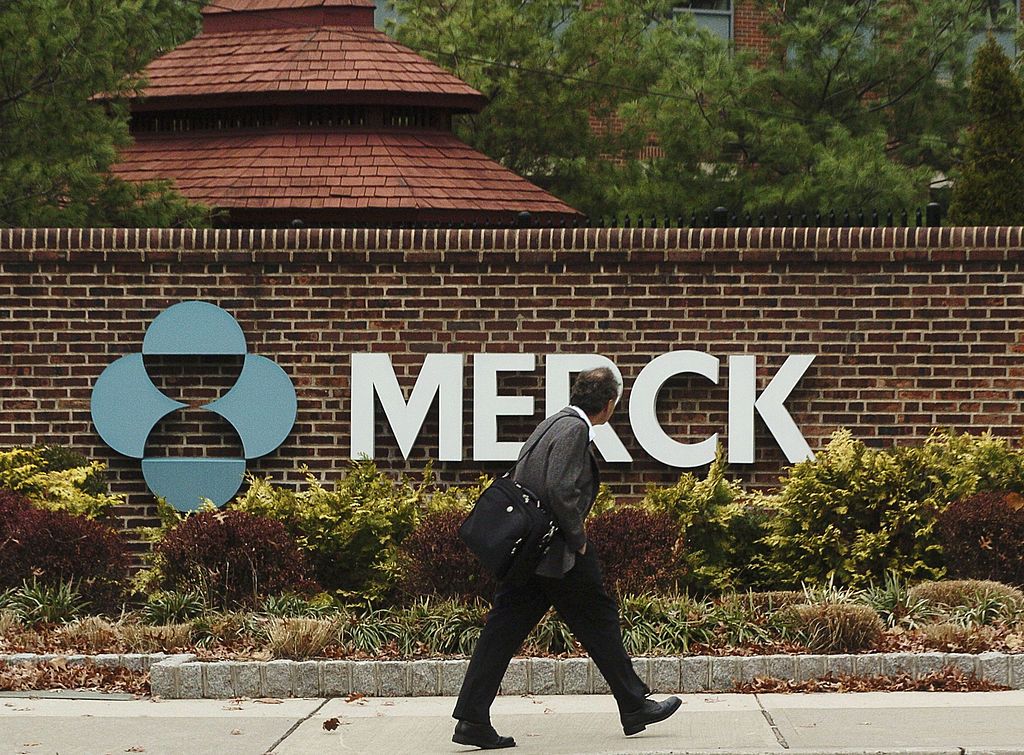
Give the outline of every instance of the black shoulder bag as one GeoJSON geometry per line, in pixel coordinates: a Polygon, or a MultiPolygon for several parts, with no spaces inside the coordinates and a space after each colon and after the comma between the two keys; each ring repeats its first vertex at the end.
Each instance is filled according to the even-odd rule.
{"type": "Polygon", "coordinates": [[[523,583],[532,575],[547,551],[554,536],[559,530],[558,524],[535,494],[512,479],[511,474],[521,460],[525,459],[558,420],[555,420],[519,458],[513,466],[484,490],[459,530],[459,537],[479,559],[485,568],[499,581],[517,584],[523,583]]]}

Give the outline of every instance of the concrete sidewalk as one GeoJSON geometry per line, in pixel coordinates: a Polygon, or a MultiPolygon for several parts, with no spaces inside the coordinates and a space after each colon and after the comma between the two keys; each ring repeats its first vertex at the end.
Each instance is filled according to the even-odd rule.
{"type": "MultiPolygon", "coordinates": [[[[761,695],[712,694],[684,696],[682,709],[674,717],[631,738],[622,736],[611,696],[499,697],[493,709],[493,722],[500,733],[514,736],[519,746],[514,752],[554,755],[573,753],[780,753],[897,753],[965,755],[969,753],[1024,753],[1024,691],[978,693],[880,693],[761,695]]],[[[474,752],[451,743],[453,698],[437,697],[364,699],[349,703],[342,699],[290,699],[279,701],[157,700],[95,695],[93,699],[16,696],[0,695],[0,754],[93,755],[145,752],[150,755],[249,754],[369,753],[387,755],[474,752]],[[333,731],[324,731],[323,721],[337,717],[340,725],[333,731]]]]}

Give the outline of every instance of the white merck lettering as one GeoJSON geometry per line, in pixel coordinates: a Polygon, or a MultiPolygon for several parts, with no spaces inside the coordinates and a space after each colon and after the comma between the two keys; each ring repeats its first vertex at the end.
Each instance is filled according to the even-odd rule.
{"type": "MultiPolygon", "coordinates": [[[[459,354],[435,354],[427,355],[407,403],[388,354],[352,354],[352,399],[351,458],[375,457],[375,396],[379,399],[403,456],[407,459],[437,396],[439,423],[439,460],[460,462],[463,458],[463,410],[464,356],[459,354]]],[[[814,456],[784,404],[815,358],[811,355],[790,355],[759,396],[756,392],[756,356],[738,355],[728,357],[729,387],[728,432],[729,462],[736,464],[753,464],[755,455],[754,413],[759,414],[791,464],[814,456]]],[[[633,384],[628,407],[629,422],[639,445],[653,458],[674,468],[694,468],[712,462],[719,439],[719,432],[694,443],[683,443],[669,436],[658,421],[658,397],[665,383],[672,377],[688,374],[699,375],[718,385],[721,365],[720,359],[701,351],[681,350],[659,355],[643,368],[633,384]]],[[[473,461],[508,461],[516,459],[523,441],[498,441],[498,418],[512,416],[531,417],[535,408],[532,396],[498,395],[498,372],[534,372],[537,360],[536,354],[494,353],[473,356],[473,461]]],[[[610,367],[621,380],[621,373],[612,361],[603,356],[558,354],[545,357],[545,412],[549,416],[568,404],[571,374],[595,367],[610,367]]],[[[610,424],[596,427],[595,444],[605,461],[628,462],[633,459],[610,424]]]]}

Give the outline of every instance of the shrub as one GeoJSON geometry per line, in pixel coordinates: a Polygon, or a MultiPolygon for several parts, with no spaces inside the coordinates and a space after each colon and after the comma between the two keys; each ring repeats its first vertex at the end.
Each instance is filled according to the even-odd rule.
{"type": "Polygon", "coordinates": [[[955,502],[939,515],[937,527],[945,561],[950,576],[960,579],[996,580],[1024,586],[1024,497],[1016,493],[1001,493],[987,492],[973,495],[955,502]]]}
{"type": "Polygon", "coordinates": [[[79,515],[94,519],[102,516],[121,501],[118,497],[109,495],[103,465],[96,462],[91,462],[76,452],[59,446],[37,446],[30,448],[17,448],[0,452],[0,487],[20,492],[41,508],[79,515]]]}
{"type": "Polygon", "coordinates": [[[612,595],[621,595],[675,590],[683,574],[683,559],[679,526],[671,514],[634,507],[619,507],[591,518],[587,525],[588,547],[595,547],[602,565],[606,587],[612,595]]]}
{"type": "Polygon", "coordinates": [[[468,548],[458,537],[458,530],[466,516],[466,511],[454,508],[438,510],[424,515],[413,531],[400,545],[396,560],[399,590],[405,597],[434,596],[472,599],[477,598],[489,599],[494,595],[495,582],[468,548]]]}
{"type": "Polygon", "coordinates": [[[234,510],[271,518],[281,522],[313,565],[317,580],[326,588],[352,594],[379,595],[390,587],[388,567],[398,545],[413,529],[418,509],[423,505],[424,491],[403,479],[396,481],[378,471],[372,462],[362,461],[354,464],[348,474],[330,490],[324,487],[312,476],[307,478],[308,488],[297,492],[273,486],[267,479],[251,478],[249,490],[233,503],[234,510]]]}
{"type": "Polygon", "coordinates": [[[827,603],[827,604],[791,606],[786,612],[794,636],[812,650],[818,652],[856,652],[873,648],[883,633],[884,626],[878,614],[868,606],[843,603],[827,603]]]}
{"type": "MultiPolygon", "coordinates": [[[[759,542],[765,533],[767,508],[741,500],[743,492],[739,484],[725,477],[725,460],[721,446],[704,479],[689,473],[684,473],[672,487],[649,487],[640,506],[649,510],[671,514],[682,537],[681,550],[684,567],[683,583],[688,590],[697,593],[722,592],[727,590],[762,584],[761,567],[763,559],[759,552],[759,542]]],[[[748,496],[751,501],[758,500],[756,496],[748,496]]]]}
{"type": "Polygon", "coordinates": [[[318,585],[307,576],[310,572],[305,558],[280,522],[239,511],[214,512],[206,511],[190,515],[169,531],[155,547],[158,574],[162,589],[178,592],[195,592],[203,596],[206,604],[219,606],[252,605],[263,595],[285,592],[311,593],[318,590],[318,585]]]}
{"type": "Polygon", "coordinates": [[[41,510],[20,494],[0,490],[0,589],[18,586],[30,579],[48,588],[71,582],[82,599],[89,602],[96,611],[113,610],[123,593],[122,583],[128,567],[128,558],[123,540],[113,529],[94,521],[60,511],[41,510]]]}

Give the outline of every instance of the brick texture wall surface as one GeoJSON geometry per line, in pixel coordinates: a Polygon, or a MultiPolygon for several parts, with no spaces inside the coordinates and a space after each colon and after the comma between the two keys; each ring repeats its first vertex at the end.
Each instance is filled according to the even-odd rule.
{"type": "MultiPolygon", "coordinates": [[[[205,299],[230,311],[244,327],[250,351],[275,359],[295,381],[299,402],[297,425],[278,452],[250,463],[250,470],[282,482],[299,482],[301,464],[328,480],[341,476],[348,462],[350,354],[363,351],[388,352],[407,393],[428,353],[531,352],[539,355],[537,372],[504,375],[499,390],[535,397],[535,417],[500,420],[499,439],[523,439],[544,411],[543,360],[546,354],[596,352],[613,359],[625,376],[625,403],[613,422],[635,462],[603,465],[605,478],[619,495],[636,496],[650,483],[672,483],[681,472],[652,460],[632,437],[626,409],[633,380],[650,359],[673,350],[703,350],[722,360],[722,381],[677,377],[667,383],[658,400],[658,417],[670,436],[693,443],[718,430],[726,440],[728,383],[726,356],[757,354],[761,390],[789,354],[819,355],[785,404],[812,448],[820,448],[835,429],[846,426],[869,443],[918,442],[937,426],[1020,437],[1024,394],[1024,279],[1021,228],[887,229],[530,230],[526,231],[341,231],[0,230],[0,447],[43,442],[65,444],[109,464],[113,488],[128,500],[118,513],[127,527],[153,523],[153,508],[137,463],[107,449],[90,424],[90,387],[107,365],[124,354],[140,351],[145,329],[157,314],[180,300],[205,299]]],[[[239,358],[160,358],[146,360],[156,386],[193,407],[167,417],[151,435],[151,454],[238,456],[241,445],[226,422],[197,408],[230,387],[241,366],[239,358]]],[[[377,418],[378,460],[383,469],[418,473],[438,451],[437,410],[433,408],[409,461],[403,459],[380,410],[377,418]]],[[[465,462],[436,464],[442,483],[470,481],[507,465],[472,461],[472,359],[466,357],[465,462]]],[[[773,485],[786,463],[781,451],[759,418],[756,425],[757,462],[732,471],[753,485],[773,485]]]]}

